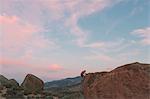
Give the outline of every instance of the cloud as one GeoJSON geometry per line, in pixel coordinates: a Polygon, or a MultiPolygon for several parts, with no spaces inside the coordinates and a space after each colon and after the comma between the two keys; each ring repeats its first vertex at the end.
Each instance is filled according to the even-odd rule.
{"type": "MultiPolygon", "coordinates": [[[[13,5],[14,6],[17,6],[16,2],[17,3],[22,5],[27,9],[20,8],[21,12],[22,10],[22,15],[19,15],[23,18],[33,22],[33,21],[41,25],[42,24],[44,25],[47,21],[52,22],[59,22],[64,19],[63,23],[65,28],[69,29],[69,34],[74,36],[75,39],[73,41],[75,44],[81,47],[88,41],[89,35],[88,31],[83,30],[78,26],[78,22],[80,18],[87,16],[88,16],[99,11],[101,11],[118,3],[123,0],[120,0],[81,0],[34,0],[18,1],[14,1],[10,3],[2,0],[3,2],[7,2],[6,4],[11,6],[14,11],[12,11],[18,14],[18,9],[14,9],[13,5]],[[29,11],[35,13],[32,13],[28,14],[29,11]],[[24,17],[27,16],[26,18],[24,17]],[[41,20],[43,21],[40,21],[41,20]]],[[[9,9],[7,6],[2,9],[9,9]]],[[[10,8],[10,12],[9,12],[10,14],[11,10],[10,8]]]]}
{"type": "Polygon", "coordinates": [[[101,62],[107,63],[108,62],[113,62],[115,60],[113,58],[108,55],[100,53],[93,53],[93,54],[85,57],[85,59],[90,60],[95,60],[101,62]]]}
{"type": "Polygon", "coordinates": [[[52,64],[49,66],[51,71],[58,71],[62,70],[62,66],[61,66],[57,64],[52,64]]]}
{"type": "MultiPolygon", "coordinates": [[[[108,0],[92,0],[94,1],[90,0],[88,1],[84,0],[80,1],[82,0],[78,0],[78,2],[76,2],[76,3],[72,8],[70,12],[71,13],[68,20],[67,20],[65,24],[66,24],[66,27],[67,25],[70,29],[71,34],[72,34],[76,37],[76,41],[75,41],[77,45],[81,46],[80,47],[84,46],[87,41],[88,41],[88,37],[89,37],[88,31],[82,30],[78,25],[78,23],[79,19],[85,16],[87,16],[99,11],[101,11],[105,8],[109,7],[121,1],[119,0],[114,0],[116,1],[108,0]]],[[[91,46],[91,43],[90,45],[88,46],[91,46]]],[[[92,45],[96,45],[94,44],[92,44],[92,45]]]]}
{"type": "Polygon", "coordinates": [[[132,33],[132,34],[136,35],[141,38],[141,41],[140,42],[145,45],[150,45],[150,27],[146,27],[148,28],[143,28],[134,30],[132,33]]]}
{"type": "Polygon", "coordinates": [[[106,46],[104,42],[93,42],[95,43],[85,44],[84,43],[83,47],[92,48],[102,48],[106,46]]]}
{"type": "Polygon", "coordinates": [[[46,48],[53,49],[57,47],[58,47],[55,42],[56,41],[45,38],[43,34],[41,33],[43,30],[43,28],[37,26],[23,20],[16,16],[11,16],[1,15],[0,18],[0,30],[1,40],[0,47],[3,52],[12,54],[13,53],[17,55],[20,53],[18,52],[26,53],[30,51],[30,55],[32,51],[33,52],[41,50],[46,48]]]}
{"type": "Polygon", "coordinates": [[[102,65],[106,67],[110,67],[122,64],[130,63],[132,62],[139,61],[138,56],[140,56],[142,54],[140,50],[139,50],[133,49],[135,50],[126,51],[122,51],[115,54],[111,54],[98,51],[92,51],[88,54],[90,55],[85,56],[84,59],[92,62],[98,63],[98,65],[102,65]]]}
{"type": "Polygon", "coordinates": [[[119,40],[115,40],[112,42],[113,41],[109,41],[97,42],[99,43],[94,45],[96,46],[87,46],[92,49],[89,50],[88,56],[87,54],[84,58],[84,59],[89,61],[97,63],[103,65],[109,66],[113,66],[114,63],[114,67],[117,63],[118,65],[120,64],[130,62],[128,63],[133,62],[136,60],[138,61],[138,56],[143,53],[141,53],[141,50],[137,50],[136,48],[132,48],[131,50],[131,47],[135,46],[136,43],[132,41],[128,41],[124,39],[117,39],[119,40]],[[99,44],[100,42],[100,46],[99,44]]]}
{"type": "Polygon", "coordinates": [[[107,52],[105,53],[110,52],[118,52],[124,49],[128,48],[135,43],[132,41],[128,41],[124,39],[120,38],[122,39],[116,39],[112,41],[111,40],[109,41],[97,41],[89,43],[83,44],[82,47],[89,48],[91,50],[98,50],[102,52],[107,52]]]}
{"type": "Polygon", "coordinates": [[[33,63],[34,62],[29,62],[23,59],[19,59],[7,58],[0,58],[0,65],[2,69],[9,68],[13,68],[16,69],[17,67],[17,70],[21,69],[25,72],[31,73],[32,71],[33,70],[37,72],[46,72],[53,71],[53,72],[62,70],[64,68],[60,65],[56,64],[51,64],[48,62],[45,63],[41,62],[40,61],[40,65],[39,62],[33,63]],[[11,64],[11,67],[10,66],[11,64]]]}
{"type": "MultiPolygon", "coordinates": [[[[21,1],[15,0],[10,2],[7,0],[2,0],[0,1],[4,3],[3,4],[1,12],[4,13],[8,14],[15,13],[17,17],[18,16],[27,21],[30,22],[30,21],[35,24],[38,24],[39,28],[41,28],[41,26],[45,26],[47,22],[56,23],[57,21],[60,25],[61,20],[63,23],[61,24],[65,25],[63,27],[67,29],[68,33],[74,37],[73,42],[80,47],[87,46],[87,41],[89,40],[90,34],[89,36],[89,31],[86,31],[82,29],[78,26],[78,22],[80,18],[91,15],[92,14],[110,7],[122,1],[122,0],[80,0],[29,0],[21,1]],[[29,12],[33,12],[35,13],[30,13],[29,15],[29,12]],[[22,5],[23,6],[18,6],[18,5],[22,5]],[[15,8],[18,7],[18,9],[15,8]]],[[[88,44],[90,46],[96,45],[94,44],[88,44]]],[[[46,28],[44,27],[43,27],[44,29],[46,28]]]]}
{"type": "Polygon", "coordinates": [[[8,58],[4,58],[0,57],[0,66],[4,67],[2,66],[5,65],[14,65],[19,67],[20,66],[27,66],[27,63],[26,63],[22,61],[8,58]]]}
{"type": "Polygon", "coordinates": [[[18,17],[14,16],[0,16],[0,23],[1,29],[0,29],[2,44],[5,48],[10,49],[19,49],[25,45],[32,37],[34,34],[34,33],[39,31],[39,29],[33,25],[26,23],[19,19],[18,17]]]}

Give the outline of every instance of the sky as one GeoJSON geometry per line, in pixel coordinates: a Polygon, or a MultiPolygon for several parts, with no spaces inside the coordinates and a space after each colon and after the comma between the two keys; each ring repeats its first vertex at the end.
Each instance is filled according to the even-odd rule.
{"type": "Polygon", "coordinates": [[[108,71],[125,64],[134,62],[149,63],[150,61],[150,55],[149,51],[150,45],[150,9],[150,0],[0,0],[0,74],[1,74],[9,78],[14,78],[18,81],[21,82],[28,73],[33,74],[45,81],[49,81],[69,77],[74,77],[80,75],[81,70],[85,70],[88,72],[93,72],[108,71]]]}

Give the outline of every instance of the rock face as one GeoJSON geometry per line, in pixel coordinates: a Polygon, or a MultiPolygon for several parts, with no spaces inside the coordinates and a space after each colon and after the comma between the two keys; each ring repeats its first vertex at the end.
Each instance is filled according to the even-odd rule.
{"type": "Polygon", "coordinates": [[[44,82],[39,78],[31,74],[28,74],[25,78],[22,84],[21,83],[21,87],[24,89],[25,94],[29,94],[32,93],[36,94],[37,93],[41,93],[43,90],[44,86],[44,82]]]}
{"type": "Polygon", "coordinates": [[[122,66],[119,67],[109,72],[104,72],[90,73],[86,75],[84,80],[83,83],[83,91],[85,98],[86,99],[150,99],[150,64],[142,64],[137,62],[135,63],[129,64],[122,66]]]}

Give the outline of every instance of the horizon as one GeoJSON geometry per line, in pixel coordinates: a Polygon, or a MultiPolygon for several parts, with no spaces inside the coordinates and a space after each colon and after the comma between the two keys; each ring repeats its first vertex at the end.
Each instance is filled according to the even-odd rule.
{"type": "MultiPolygon", "coordinates": [[[[57,79],[49,80],[43,80],[41,77],[40,79],[44,81],[44,83],[56,81],[67,79],[72,79],[78,77],[82,77],[79,75],[74,76],[70,77],[72,76],[68,77],[66,77],[57,79]]],[[[88,72],[88,75],[90,73],[103,72],[109,72],[121,66],[134,63],[139,63],[141,62],[133,62],[131,63],[123,64],[116,67],[110,70],[104,71],[98,71],[92,72],[88,72]]],[[[26,74],[24,77],[21,78],[23,78],[22,81],[18,81],[14,78],[8,78],[7,76],[3,75],[5,77],[9,80],[10,79],[15,79],[19,84],[20,86],[22,84],[26,76],[29,74],[33,75],[37,77],[37,76],[31,73],[26,74]]],[[[148,64],[150,63],[140,63],[142,64],[148,64]]],[[[86,71],[86,73],[87,73],[87,72],[86,71]]],[[[1,75],[1,74],[0,73],[0,75],[1,75]]],[[[39,78],[39,77],[38,76],[38,78],[39,78]]]]}
{"type": "Polygon", "coordinates": [[[0,74],[1,74],[8,78],[13,78],[19,82],[22,82],[26,74],[33,74],[40,78],[44,81],[50,81],[57,80],[70,77],[75,77],[79,75],[82,70],[86,70],[88,72],[94,72],[109,71],[119,66],[126,64],[135,62],[146,63],[150,63],[150,55],[149,51],[150,45],[150,36],[149,13],[148,9],[150,9],[150,1],[146,0],[78,0],[54,0],[56,1],[48,0],[0,0],[1,5],[0,10],[0,41],[1,39],[0,48],[0,74]]]}

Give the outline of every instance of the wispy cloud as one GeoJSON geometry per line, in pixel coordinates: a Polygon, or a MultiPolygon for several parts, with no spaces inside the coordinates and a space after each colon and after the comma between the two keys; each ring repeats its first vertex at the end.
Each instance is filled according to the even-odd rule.
{"type": "Polygon", "coordinates": [[[103,53],[97,52],[93,51],[95,52],[92,52],[92,54],[88,56],[85,57],[85,59],[95,61],[96,60],[97,61],[106,63],[111,62],[111,64],[114,60],[112,57],[103,53]]]}
{"type": "MultiPolygon", "coordinates": [[[[24,21],[30,22],[30,21],[38,26],[39,26],[39,28],[45,29],[45,27],[44,26],[47,21],[50,22],[60,22],[60,20],[64,20],[63,22],[64,26],[61,26],[67,29],[69,29],[69,35],[73,35],[74,36],[74,40],[72,40],[75,44],[81,47],[85,45],[87,42],[90,36],[89,37],[89,32],[80,28],[78,25],[78,23],[79,19],[83,17],[88,16],[94,13],[99,12],[116,4],[122,1],[123,0],[88,0],[90,1],[84,0],[60,0],[31,0],[21,1],[13,0],[10,2],[7,0],[2,0],[0,1],[4,4],[2,7],[1,12],[5,14],[8,13],[15,13],[17,17],[19,15],[20,18],[26,20],[24,21]],[[14,8],[19,5],[22,5],[22,7],[19,7],[19,9],[14,8]],[[35,12],[33,13],[27,14],[30,12],[35,12]]],[[[90,46],[96,44],[89,44],[90,46]]]]}
{"type": "MultiPolygon", "coordinates": [[[[79,19],[85,16],[87,16],[99,11],[101,11],[105,8],[109,7],[121,1],[119,0],[114,0],[116,1],[108,0],[99,0],[91,1],[93,0],[89,1],[83,0],[84,1],[78,0],[78,2],[76,2],[76,6],[73,6],[70,13],[71,13],[69,18],[66,22],[65,24],[70,28],[70,32],[75,36],[76,36],[77,40],[76,38],[76,44],[82,47],[86,45],[84,44],[88,41],[89,35],[88,31],[82,30],[78,25],[78,23],[79,19]]],[[[95,43],[94,44],[90,44],[87,46],[92,46],[94,45],[95,47],[95,43]]],[[[98,44],[96,44],[96,45],[100,45],[98,44]]]]}
{"type": "Polygon", "coordinates": [[[84,57],[85,60],[97,62],[99,65],[105,65],[107,67],[112,67],[114,64],[114,67],[117,63],[117,65],[122,64],[124,63],[125,65],[128,61],[128,63],[138,61],[138,58],[137,58],[140,54],[141,56],[141,51],[137,50],[131,50],[130,52],[128,51],[123,51],[116,54],[111,54],[98,51],[92,51],[89,53],[90,54],[84,57]]]}
{"type": "Polygon", "coordinates": [[[22,69],[26,72],[31,71],[29,70],[34,70],[38,73],[39,71],[39,73],[50,72],[56,72],[62,70],[63,68],[62,66],[56,63],[54,64],[49,62],[43,63],[41,62],[39,65],[37,61],[36,63],[30,62],[25,61],[27,60],[21,59],[6,58],[2,57],[4,58],[0,58],[0,66],[2,66],[4,70],[6,68],[10,69],[12,68],[16,69],[14,68],[22,69]],[[11,68],[10,66],[11,64],[11,68]]]}
{"type": "Polygon", "coordinates": [[[46,48],[52,48],[52,49],[57,47],[55,41],[48,39],[46,39],[42,33],[39,33],[43,31],[42,28],[27,22],[23,20],[16,16],[11,16],[1,15],[0,18],[0,27],[1,42],[0,44],[1,50],[7,53],[12,53],[12,52],[17,54],[17,53],[25,51],[24,52],[24,53],[29,52],[30,49],[30,55],[31,53],[31,49],[33,53],[34,52],[36,48],[37,51],[46,48]]]}
{"type": "Polygon", "coordinates": [[[146,27],[148,28],[143,28],[134,30],[132,33],[133,34],[141,38],[140,42],[145,45],[150,45],[150,27],[146,27]]]}
{"type": "Polygon", "coordinates": [[[39,29],[33,25],[26,23],[19,19],[18,17],[14,16],[0,16],[0,24],[1,28],[0,31],[2,38],[1,36],[2,40],[2,45],[8,49],[19,49],[25,45],[28,40],[30,40],[32,37],[34,33],[39,31],[39,29]]]}
{"type": "MultiPolygon", "coordinates": [[[[28,66],[26,62],[25,64],[25,62],[21,60],[17,60],[8,58],[0,57],[0,66],[4,67],[2,66],[4,65],[14,65],[20,67],[18,66],[22,66],[25,67],[23,66],[28,66]]],[[[12,68],[11,66],[10,68],[12,68]]],[[[6,66],[6,67],[7,67],[8,66],[6,66]]]]}
{"type": "Polygon", "coordinates": [[[92,48],[93,49],[97,49],[106,47],[106,43],[104,42],[96,42],[88,44],[83,44],[82,47],[92,48]]]}

